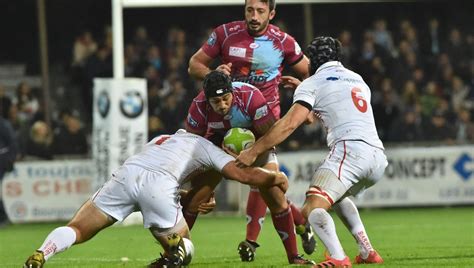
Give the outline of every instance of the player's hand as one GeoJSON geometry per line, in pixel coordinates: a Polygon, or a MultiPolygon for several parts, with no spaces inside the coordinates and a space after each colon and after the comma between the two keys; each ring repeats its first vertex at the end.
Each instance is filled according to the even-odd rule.
{"type": "Polygon", "coordinates": [[[201,203],[198,208],[198,212],[203,214],[207,214],[214,210],[214,209],[216,206],[216,201],[214,196],[214,192],[213,191],[208,201],[204,203],[201,203]]]}
{"type": "Polygon", "coordinates": [[[235,152],[229,148],[225,146],[224,147],[224,143],[222,143],[221,148],[228,154],[235,158],[236,158],[239,156],[235,153],[237,152],[235,152]]]}
{"type": "Polygon", "coordinates": [[[285,89],[295,90],[300,83],[301,85],[301,81],[298,79],[294,77],[290,76],[282,76],[280,82],[281,86],[282,84],[285,89]]]}
{"type": "Polygon", "coordinates": [[[258,156],[254,154],[250,147],[249,149],[242,150],[238,156],[237,155],[236,160],[237,166],[242,167],[247,167],[252,165],[255,161],[257,157],[258,156]]]}
{"type": "Polygon", "coordinates": [[[232,63],[226,63],[228,64],[223,64],[218,66],[216,69],[218,71],[225,73],[225,74],[230,76],[231,72],[232,63]]]}

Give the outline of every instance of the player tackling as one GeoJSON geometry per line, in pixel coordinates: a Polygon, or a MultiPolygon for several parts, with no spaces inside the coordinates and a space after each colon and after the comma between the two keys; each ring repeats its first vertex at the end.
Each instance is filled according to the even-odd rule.
{"type": "Polygon", "coordinates": [[[359,75],[343,67],[340,61],[340,42],[330,37],[317,37],[310,44],[307,51],[310,61],[311,76],[302,82],[295,91],[292,106],[286,115],[281,119],[261,138],[251,147],[241,152],[237,160],[242,166],[251,165],[260,154],[285,140],[295,129],[312,116],[318,116],[327,130],[327,141],[330,151],[323,163],[316,171],[306,196],[303,213],[329,252],[326,260],[315,267],[352,267],[351,262],[345,253],[337,236],[334,222],[328,211],[332,206],[354,211],[352,216],[346,211],[343,221],[353,227],[351,231],[359,246],[360,253],[356,258],[355,263],[379,263],[383,261],[371,245],[356,208],[348,196],[357,194],[373,185],[382,178],[387,163],[383,145],[378,136],[370,103],[371,96],[370,89],[359,75]]]}
{"type": "Polygon", "coordinates": [[[29,268],[42,267],[47,260],[56,254],[66,250],[73,245],[82,243],[87,241],[100,231],[118,221],[122,221],[138,207],[143,215],[144,225],[162,246],[166,253],[156,262],[149,267],[180,267],[188,258],[187,248],[192,244],[189,239],[189,229],[183,217],[179,201],[179,187],[196,174],[210,169],[214,169],[222,173],[227,178],[258,187],[268,187],[275,186],[285,193],[288,185],[286,176],[282,173],[269,171],[259,168],[253,168],[241,169],[236,166],[234,158],[207,140],[197,135],[179,129],[174,135],[162,135],[155,138],[147,144],[141,152],[127,159],[124,164],[113,173],[110,178],[90,199],[85,202],[72,219],[66,226],[56,228],[48,235],[41,246],[25,262],[24,267],[29,268]]]}

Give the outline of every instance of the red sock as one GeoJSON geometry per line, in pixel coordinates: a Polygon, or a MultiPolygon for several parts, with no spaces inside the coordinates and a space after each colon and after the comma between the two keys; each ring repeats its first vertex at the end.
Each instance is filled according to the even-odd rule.
{"type": "Polygon", "coordinates": [[[183,213],[183,215],[185,219],[188,226],[189,230],[191,230],[197,218],[198,214],[198,213],[189,212],[186,210],[184,210],[183,213]]]}
{"type": "Polygon", "coordinates": [[[296,241],[296,234],[295,234],[293,218],[290,207],[288,209],[280,213],[272,215],[273,224],[276,230],[280,236],[284,245],[287,256],[290,263],[298,254],[297,246],[296,241]]]}
{"type": "Polygon", "coordinates": [[[287,200],[288,203],[291,209],[292,214],[294,221],[295,226],[301,225],[305,225],[306,224],[306,220],[301,213],[300,209],[295,206],[290,200],[287,200]]]}
{"type": "Polygon", "coordinates": [[[261,196],[259,191],[255,188],[251,188],[249,193],[246,211],[247,215],[247,226],[246,239],[250,241],[256,242],[264,221],[266,212],[267,206],[265,202],[261,196]]]}

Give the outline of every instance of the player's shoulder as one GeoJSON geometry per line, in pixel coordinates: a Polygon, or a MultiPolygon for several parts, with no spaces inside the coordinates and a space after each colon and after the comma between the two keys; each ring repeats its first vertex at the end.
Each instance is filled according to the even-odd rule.
{"type": "Polygon", "coordinates": [[[235,93],[241,96],[247,96],[255,94],[262,95],[263,97],[263,95],[259,89],[253,85],[243,82],[239,82],[235,81],[237,82],[232,82],[232,85],[235,93]]]}
{"type": "Polygon", "coordinates": [[[283,41],[289,37],[292,39],[293,37],[288,34],[280,29],[280,28],[270,23],[267,31],[267,35],[273,36],[273,37],[278,39],[281,41],[283,41]]]}
{"type": "Polygon", "coordinates": [[[233,21],[221,25],[224,30],[228,36],[229,35],[243,30],[245,30],[245,22],[243,21],[233,21]]]}

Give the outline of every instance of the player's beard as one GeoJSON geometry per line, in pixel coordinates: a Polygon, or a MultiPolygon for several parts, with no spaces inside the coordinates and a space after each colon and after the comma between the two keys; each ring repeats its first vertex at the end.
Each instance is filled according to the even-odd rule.
{"type": "Polygon", "coordinates": [[[251,21],[246,21],[247,29],[250,35],[259,35],[263,34],[264,30],[266,30],[267,27],[269,23],[269,21],[268,20],[258,24],[252,24],[251,21]]]}

